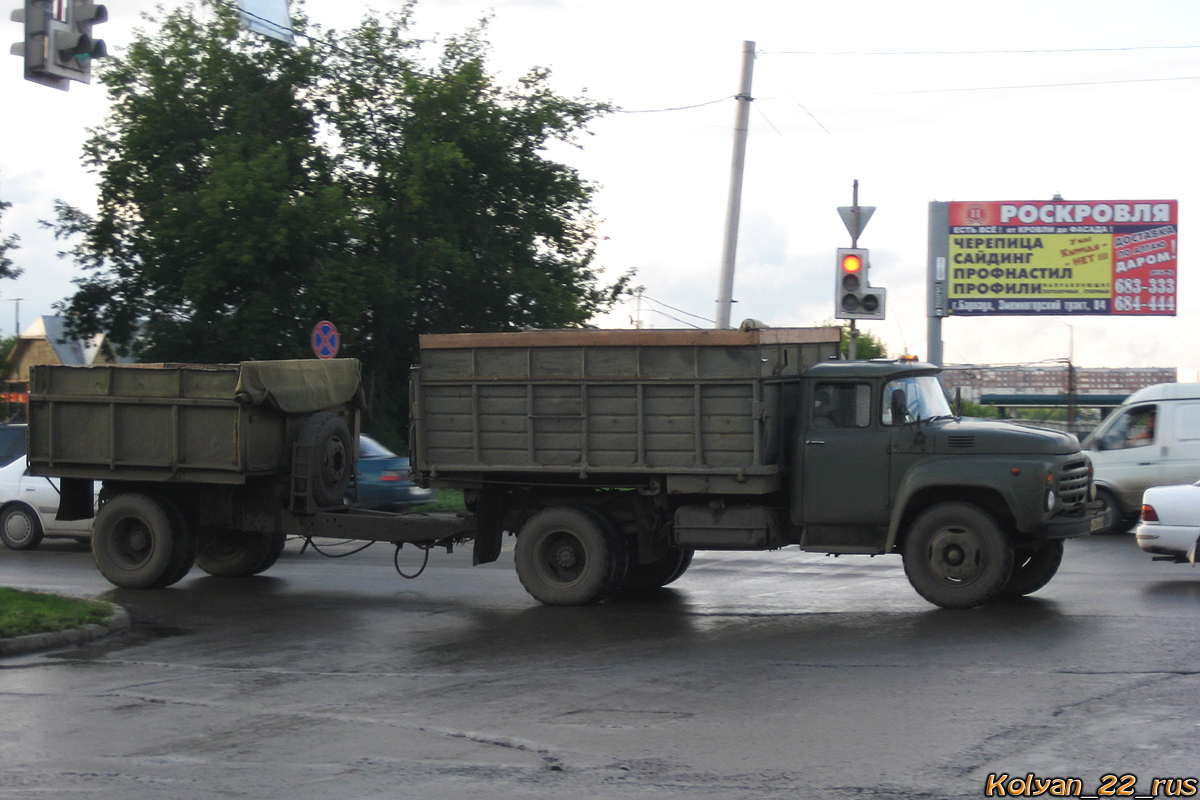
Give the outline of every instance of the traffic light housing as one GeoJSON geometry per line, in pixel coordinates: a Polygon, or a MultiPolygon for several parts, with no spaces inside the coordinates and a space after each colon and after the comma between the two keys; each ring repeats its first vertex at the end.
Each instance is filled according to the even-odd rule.
{"type": "Polygon", "coordinates": [[[69,88],[69,80],[90,83],[92,59],[107,56],[105,42],[93,38],[92,26],[107,20],[107,9],[88,0],[24,0],[24,8],[12,11],[12,20],[24,23],[24,40],[12,46],[11,53],[25,58],[25,79],[65,91],[69,88]]]}
{"type": "Polygon", "coordinates": [[[835,319],[866,319],[881,320],[886,318],[886,289],[871,287],[868,279],[869,267],[869,250],[861,248],[839,248],[837,252],[835,298],[835,319]]]}
{"type": "Polygon", "coordinates": [[[96,4],[90,0],[64,0],[69,6],[67,31],[55,31],[54,44],[57,57],[65,70],[74,72],[66,77],[86,83],[90,83],[92,59],[106,57],[107,51],[105,41],[93,38],[93,25],[108,21],[106,6],[96,4]]]}

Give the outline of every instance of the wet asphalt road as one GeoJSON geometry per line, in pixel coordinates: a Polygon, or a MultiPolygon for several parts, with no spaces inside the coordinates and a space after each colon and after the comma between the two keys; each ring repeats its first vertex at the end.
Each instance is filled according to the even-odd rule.
{"type": "MultiPolygon", "coordinates": [[[[541,608],[518,585],[508,552],[494,565],[472,569],[469,552],[434,553],[428,572],[415,582],[399,579],[386,546],[332,561],[291,544],[275,568],[256,579],[216,579],[195,571],[175,588],[142,592],[114,590],[95,571],[88,552],[70,542],[48,542],[31,554],[0,549],[0,584],[106,597],[128,608],[135,625],[127,637],[87,648],[0,660],[0,798],[609,798],[963,798],[983,796],[989,773],[1079,778],[1089,794],[1106,773],[1137,775],[1142,794],[1152,778],[1200,774],[1200,571],[1150,560],[1124,535],[1070,541],[1060,575],[1034,597],[971,611],[945,611],[926,604],[908,586],[898,557],[836,559],[800,553],[701,554],[678,584],[656,595],[585,608],[541,608]]],[[[405,549],[406,571],[420,563],[405,549]]]]}

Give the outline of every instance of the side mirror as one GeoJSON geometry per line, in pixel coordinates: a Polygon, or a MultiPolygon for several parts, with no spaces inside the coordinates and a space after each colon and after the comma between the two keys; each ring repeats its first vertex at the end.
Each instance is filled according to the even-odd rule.
{"type": "Polygon", "coordinates": [[[890,404],[892,420],[892,425],[904,425],[907,415],[907,401],[905,389],[900,388],[892,390],[890,398],[890,404]]]}

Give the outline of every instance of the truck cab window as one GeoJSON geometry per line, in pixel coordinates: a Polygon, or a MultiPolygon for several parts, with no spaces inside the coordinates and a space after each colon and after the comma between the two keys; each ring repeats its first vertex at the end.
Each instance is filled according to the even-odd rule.
{"type": "Polygon", "coordinates": [[[824,383],[815,385],[814,396],[812,428],[859,428],[868,427],[870,423],[870,398],[871,394],[869,385],[858,383],[824,383]]]}
{"type": "Polygon", "coordinates": [[[898,425],[952,416],[952,411],[941,384],[934,375],[915,375],[891,380],[885,386],[882,397],[881,410],[882,423],[886,426],[898,425]],[[892,399],[897,391],[903,392],[905,410],[903,419],[894,419],[892,408],[892,399]]]}
{"type": "Polygon", "coordinates": [[[1154,441],[1157,417],[1155,404],[1127,409],[1098,438],[1096,443],[1099,450],[1110,450],[1132,448],[1151,445],[1154,441]]]}

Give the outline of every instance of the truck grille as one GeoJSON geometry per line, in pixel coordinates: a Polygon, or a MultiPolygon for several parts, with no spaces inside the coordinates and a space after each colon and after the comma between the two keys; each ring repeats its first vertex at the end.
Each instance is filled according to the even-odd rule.
{"type": "Polygon", "coordinates": [[[1059,496],[1063,504],[1069,506],[1086,502],[1089,473],[1087,461],[1082,459],[1064,464],[1059,477],[1058,488],[1059,496]]]}

